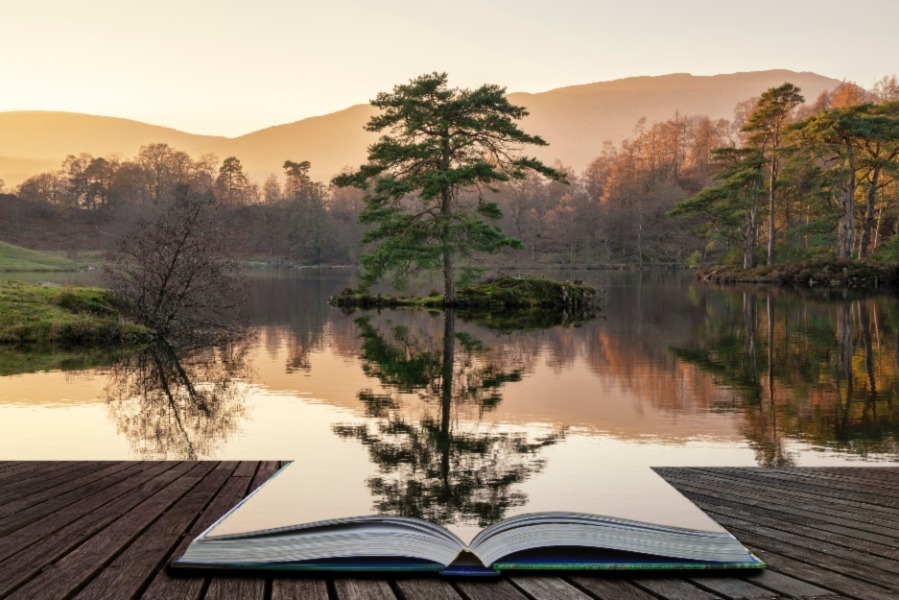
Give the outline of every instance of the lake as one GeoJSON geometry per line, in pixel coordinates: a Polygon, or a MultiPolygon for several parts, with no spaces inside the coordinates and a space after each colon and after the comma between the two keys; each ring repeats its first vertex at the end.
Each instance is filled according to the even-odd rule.
{"type": "MultiPolygon", "coordinates": [[[[640,480],[651,466],[797,466],[892,463],[899,461],[899,298],[890,294],[846,298],[842,292],[799,293],[780,289],[711,287],[694,282],[686,272],[544,272],[544,276],[580,278],[605,290],[604,314],[591,322],[545,326],[502,319],[477,323],[458,315],[416,311],[344,312],[327,306],[326,298],[354,282],[350,270],[326,269],[251,276],[250,339],[183,355],[154,347],[132,354],[64,352],[53,357],[21,355],[6,348],[0,358],[0,460],[291,459],[314,481],[342,473],[332,486],[371,510],[424,516],[441,522],[488,523],[516,507],[545,505],[560,493],[575,496],[602,481],[640,480]]],[[[97,282],[89,272],[66,275],[26,275],[31,281],[97,282]]]]}

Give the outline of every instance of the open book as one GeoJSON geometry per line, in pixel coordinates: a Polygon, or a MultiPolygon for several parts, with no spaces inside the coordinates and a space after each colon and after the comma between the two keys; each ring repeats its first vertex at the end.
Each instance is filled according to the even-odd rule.
{"type": "Polygon", "coordinates": [[[417,518],[374,514],[311,519],[303,513],[299,482],[285,474],[287,467],[230,511],[191,543],[184,555],[171,563],[172,568],[212,568],[315,571],[433,571],[454,575],[485,575],[510,570],[762,569],[766,565],[741,545],[735,538],[654,473],[654,501],[659,509],[641,519],[623,518],[629,508],[615,502],[616,494],[603,495],[608,512],[534,512],[514,515],[492,524],[466,540],[465,529],[457,531],[417,518]]]}

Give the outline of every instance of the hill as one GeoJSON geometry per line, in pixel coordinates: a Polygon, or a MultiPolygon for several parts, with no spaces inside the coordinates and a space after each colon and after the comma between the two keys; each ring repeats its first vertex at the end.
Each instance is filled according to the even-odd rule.
{"type": "MultiPolygon", "coordinates": [[[[310,160],[314,179],[325,180],[347,166],[356,166],[364,160],[366,148],[376,137],[362,129],[373,109],[366,105],[358,105],[337,112],[260,130],[235,138],[201,136],[123,119],[68,113],[28,112],[0,112],[0,157],[17,157],[0,160],[0,177],[11,186],[42,169],[31,169],[51,159],[59,163],[67,155],[84,151],[97,155],[115,153],[132,157],[142,145],[162,141],[195,155],[211,151],[221,157],[238,156],[251,176],[261,181],[271,173],[280,173],[283,160],[310,160]]],[[[636,121],[645,116],[648,122],[666,119],[678,111],[684,114],[705,114],[714,118],[732,118],[735,105],[787,80],[799,86],[809,101],[840,82],[814,73],[771,70],[710,76],[682,74],[632,78],[560,88],[540,93],[510,93],[511,100],[528,108],[531,114],[524,123],[525,130],[542,135],[551,145],[533,152],[540,158],[550,162],[557,159],[580,171],[598,154],[605,140],[617,142],[631,135],[636,121]]]]}

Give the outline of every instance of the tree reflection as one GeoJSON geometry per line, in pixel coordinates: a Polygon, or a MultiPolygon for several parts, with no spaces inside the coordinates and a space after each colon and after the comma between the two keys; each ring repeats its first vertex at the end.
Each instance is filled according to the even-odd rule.
{"type": "Polygon", "coordinates": [[[365,372],[390,390],[390,394],[378,394],[368,390],[358,393],[371,419],[361,426],[339,425],[333,428],[340,437],[360,440],[381,472],[367,482],[375,497],[375,509],[380,512],[421,518],[444,524],[472,522],[485,526],[503,518],[510,508],[523,505],[528,497],[515,486],[542,469],[546,463],[540,451],[563,438],[564,430],[539,435],[486,424],[480,418],[500,403],[502,385],[521,379],[522,368],[502,365],[484,358],[484,348],[476,338],[456,330],[456,314],[452,311],[444,312],[442,340],[435,340],[422,333],[416,334],[404,327],[392,327],[387,335],[374,326],[368,318],[358,319],[365,372]],[[409,394],[417,394],[413,407],[405,405],[409,394]],[[471,412],[459,419],[459,410],[471,412]]]}
{"type": "Polygon", "coordinates": [[[718,382],[730,388],[743,401],[745,420],[743,431],[755,451],[760,466],[786,466],[794,463],[784,444],[785,437],[799,438],[816,445],[862,455],[899,453],[899,409],[892,399],[899,391],[899,338],[890,324],[899,322],[876,298],[853,301],[817,301],[813,298],[770,291],[760,294],[733,291],[717,296],[724,300],[711,304],[693,345],[671,349],[678,357],[712,374],[718,382]],[[764,310],[760,317],[759,305],[763,302],[764,310]]]}
{"type": "Polygon", "coordinates": [[[161,340],[122,360],[112,368],[107,389],[108,410],[119,431],[128,438],[135,452],[142,458],[171,459],[177,458],[193,460],[214,455],[218,447],[237,431],[245,414],[243,394],[247,372],[246,357],[248,347],[245,338],[199,348],[175,347],[161,340]]]}

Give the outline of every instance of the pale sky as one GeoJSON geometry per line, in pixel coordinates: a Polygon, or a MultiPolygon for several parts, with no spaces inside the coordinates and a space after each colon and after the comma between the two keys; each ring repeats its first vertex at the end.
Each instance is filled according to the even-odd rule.
{"type": "Polygon", "coordinates": [[[377,93],[424,72],[447,71],[453,85],[475,86],[485,82],[497,83],[511,90],[536,92],[564,86],[636,76],[686,72],[701,75],[779,68],[809,71],[870,86],[878,77],[899,72],[899,3],[895,0],[663,0],[442,0],[321,1],[293,0],[0,0],[0,110],[61,110],[124,117],[199,133],[237,135],[264,127],[331,112],[366,101],[377,93]]]}

